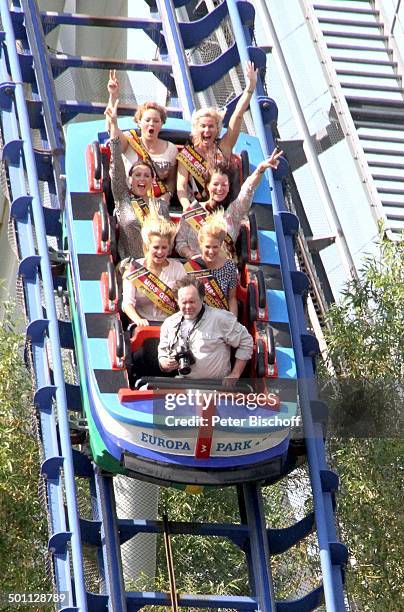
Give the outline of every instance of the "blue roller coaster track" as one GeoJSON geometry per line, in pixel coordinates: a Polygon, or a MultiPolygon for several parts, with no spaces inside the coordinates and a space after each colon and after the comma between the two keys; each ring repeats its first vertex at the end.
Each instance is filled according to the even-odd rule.
{"type": "MultiPolygon", "coordinates": [[[[282,190],[283,172],[268,173],[272,212],[297,374],[299,398],[313,501],[313,511],[288,529],[270,529],[266,527],[260,483],[254,482],[237,483],[241,519],[238,525],[169,523],[170,533],[230,537],[246,554],[250,579],[250,596],[221,596],[125,591],[120,550],[122,544],[138,533],[161,533],[164,527],[160,521],[123,520],[117,519],[112,475],[99,467],[76,447],[72,448],[69,415],[72,411],[84,416],[80,387],[65,380],[62,349],[76,350],[71,322],[59,319],[58,292],[74,301],[74,290],[68,291],[66,279],[55,271],[66,247],[63,211],[69,217],[69,189],[77,177],[69,176],[72,166],[65,162],[64,125],[81,114],[101,115],[104,108],[100,103],[58,99],[53,79],[70,67],[152,71],[177,94],[179,106],[168,107],[169,117],[189,120],[195,105],[195,93],[205,91],[234,67],[252,59],[259,68],[265,68],[265,52],[253,45],[255,11],[250,1],[226,0],[199,21],[180,23],[175,10],[188,4],[186,0],[157,0],[158,18],[143,19],[40,12],[35,0],[0,0],[1,21],[0,42],[0,94],[2,153],[11,204],[10,213],[17,239],[19,258],[18,273],[23,282],[27,327],[27,346],[35,377],[35,402],[40,428],[44,459],[41,470],[46,482],[50,534],[49,542],[56,592],[66,593],[68,602],[57,607],[65,612],[104,611],[134,611],[152,605],[217,609],[221,608],[283,612],[313,610],[324,603],[329,612],[344,611],[343,573],[348,551],[337,539],[334,510],[339,477],[327,467],[324,445],[325,409],[317,399],[314,381],[313,357],[319,349],[317,341],[306,329],[303,298],[308,282],[295,265],[294,240],[299,220],[286,210],[282,190]],[[143,30],[153,41],[159,41],[163,59],[156,62],[111,60],[70,56],[50,52],[44,36],[60,24],[143,30]],[[315,529],[323,583],[299,600],[275,601],[270,557],[289,549],[315,529]],[[228,17],[236,42],[209,65],[189,65],[185,50],[204,41],[228,17]],[[87,590],[82,546],[95,546],[101,587],[98,593],[87,590]],[[92,496],[93,516],[91,520],[80,516],[75,479],[87,478],[92,496]],[[48,206],[44,206],[44,188],[48,196],[48,206]]],[[[276,106],[259,83],[250,105],[257,141],[264,157],[274,149],[272,125],[276,117],[276,106]]]]}

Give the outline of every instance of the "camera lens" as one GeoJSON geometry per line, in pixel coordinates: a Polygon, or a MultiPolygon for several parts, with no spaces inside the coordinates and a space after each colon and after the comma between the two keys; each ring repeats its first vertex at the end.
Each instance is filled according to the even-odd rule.
{"type": "Polygon", "coordinates": [[[190,374],[191,370],[190,364],[188,359],[184,357],[183,357],[179,359],[178,370],[181,375],[186,375],[190,374]]]}

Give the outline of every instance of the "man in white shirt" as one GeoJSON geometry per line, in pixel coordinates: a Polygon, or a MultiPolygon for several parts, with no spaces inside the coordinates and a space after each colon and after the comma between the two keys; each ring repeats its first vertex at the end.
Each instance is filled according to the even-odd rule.
{"type": "Polygon", "coordinates": [[[238,379],[241,375],[247,362],[251,357],[253,350],[253,339],[244,326],[239,323],[233,314],[225,310],[209,307],[203,303],[204,293],[204,286],[198,280],[191,277],[187,277],[177,282],[173,290],[179,306],[179,312],[167,318],[162,325],[158,353],[160,367],[163,371],[172,372],[184,364],[180,363],[177,355],[190,352],[191,358],[190,374],[180,373],[183,377],[195,379],[238,379]],[[236,349],[234,366],[231,368],[230,355],[231,347],[236,349]]]}

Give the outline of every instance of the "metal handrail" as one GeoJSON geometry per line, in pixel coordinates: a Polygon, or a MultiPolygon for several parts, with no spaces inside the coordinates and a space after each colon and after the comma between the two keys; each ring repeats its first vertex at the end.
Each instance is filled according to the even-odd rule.
{"type": "Polygon", "coordinates": [[[402,52],[396,41],[394,33],[395,26],[400,8],[401,0],[399,0],[395,9],[394,16],[390,30],[387,25],[389,21],[385,6],[383,4],[380,0],[374,0],[374,7],[380,14],[384,27],[384,34],[388,37],[387,44],[393,55],[393,59],[397,64],[396,76],[402,81],[404,77],[404,59],[402,55],[402,52]]]}
{"type": "Polygon", "coordinates": [[[38,182],[37,170],[33,148],[29,118],[25,98],[23,81],[18,56],[15,36],[9,8],[7,0],[0,0],[0,12],[3,25],[6,34],[7,48],[11,76],[14,87],[15,104],[18,113],[19,125],[22,140],[27,179],[31,198],[31,207],[36,233],[38,251],[40,258],[40,266],[43,292],[48,320],[48,330],[52,359],[54,380],[56,387],[56,402],[61,449],[64,457],[63,467],[67,509],[71,534],[71,545],[74,575],[75,579],[75,595],[78,609],[83,612],[87,610],[83,560],[80,535],[79,518],[76,494],[72,453],[70,441],[69,423],[67,416],[67,403],[62,361],[60,351],[60,342],[56,308],[53,291],[53,284],[46,237],[46,231],[38,182]]]}
{"type": "Polygon", "coordinates": [[[398,0],[396,6],[392,23],[389,33],[389,35],[391,35],[392,36],[394,32],[395,26],[399,12],[401,3],[401,0],[398,0]]]}

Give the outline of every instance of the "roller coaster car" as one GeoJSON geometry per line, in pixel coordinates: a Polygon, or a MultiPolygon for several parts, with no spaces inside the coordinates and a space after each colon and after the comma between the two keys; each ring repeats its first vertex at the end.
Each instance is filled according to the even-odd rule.
{"type": "MultiPolygon", "coordinates": [[[[86,156],[87,177],[77,151],[78,143],[91,142],[94,136],[94,122],[69,125],[67,141],[66,166],[68,196],[65,211],[65,222],[70,254],[68,280],[84,407],[88,425],[90,445],[95,462],[108,471],[125,473],[144,480],[187,487],[223,486],[252,480],[275,481],[302,460],[290,451],[290,426],[286,420],[297,414],[296,373],[279,262],[274,255],[277,251],[269,190],[263,190],[261,204],[253,202],[248,223],[242,227],[239,245],[240,278],[236,293],[240,304],[239,318],[255,339],[253,358],[237,387],[230,391],[219,381],[204,381],[162,376],[158,367],[157,352],[160,330],[158,326],[139,327],[128,342],[119,311],[119,281],[114,254],[113,202],[110,191],[109,168],[110,151],[106,143],[107,135],[101,131],[99,141],[81,147],[86,156]],[[127,362],[132,364],[128,378],[127,362]],[[254,403],[256,397],[261,397],[261,403],[254,403]]],[[[169,119],[163,136],[181,146],[189,136],[189,123],[169,119]]],[[[249,173],[248,155],[244,151],[237,159],[241,183],[249,173]]],[[[262,155],[258,142],[254,137],[247,137],[247,147],[256,164],[262,155]]]]}

